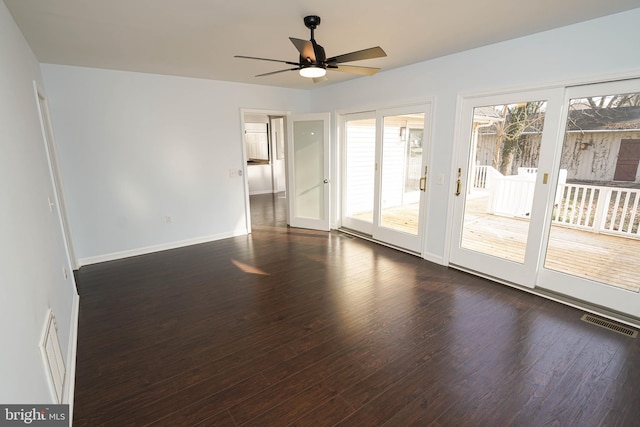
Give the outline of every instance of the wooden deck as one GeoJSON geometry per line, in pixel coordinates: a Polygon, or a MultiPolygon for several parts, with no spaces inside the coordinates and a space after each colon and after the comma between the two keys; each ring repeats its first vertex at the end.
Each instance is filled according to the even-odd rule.
{"type": "MultiPolygon", "coordinates": [[[[388,228],[416,235],[418,231],[419,204],[415,203],[413,204],[383,209],[382,216],[381,225],[388,228]]],[[[364,212],[351,217],[369,222],[373,222],[373,212],[364,212]]]]}
{"type": "MultiPolygon", "coordinates": [[[[545,259],[545,268],[600,282],[636,292],[640,291],[639,267],[640,263],[640,240],[580,230],[552,224],[549,243],[545,259]]],[[[485,212],[486,199],[476,198],[468,201],[463,236],[463,247],[517,262],[523,262],[529,224],[529,220],[493,215],[485,212]]]]}
{"type": "MultiPolygon", "coordinates": [[[[553,225],[551,231],[545,263],[545,268],[596,281],[640,293],[640,240],[604,234],[600,234],[553,225]]],[[[476,198],[468,201],[462,247],[516,262],[523,262],[529,221],[525,219],[511,218],[485,213],[486,200],[476,198]]],[[[417,228],[417,204],[404,207],[400,207],[384,210],[388,223],[393,228],[413,233],[417,228]]],[[[371,220],[371,213],[358,216],[371,220]]]]}

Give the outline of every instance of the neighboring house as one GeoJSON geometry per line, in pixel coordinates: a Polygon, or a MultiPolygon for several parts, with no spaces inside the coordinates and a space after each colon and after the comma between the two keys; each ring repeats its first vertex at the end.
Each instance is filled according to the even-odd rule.
{"type": "MultiPolygon", "coordinates": [[[[560,168],[567,170],[568,181],[605,182],[618,181],[640,183],[640,106],[632,106],[612,109],[583,109],[570,111],[569,122],[562,153],[560,168]]],[[[495,166],[494,161],[496,142],[496,127],[488,124],[498,119],[484,108],[481,115],[474,116],[474,125],[478,127],[477,164],[482,165],[495,166]]],[[[538,162],[540,143],[540,133],[534,129],[524,133],[521,149],[516,155],[513,164],[512,174],[517,174],[518,167],[534,167],[538,162]]]]}

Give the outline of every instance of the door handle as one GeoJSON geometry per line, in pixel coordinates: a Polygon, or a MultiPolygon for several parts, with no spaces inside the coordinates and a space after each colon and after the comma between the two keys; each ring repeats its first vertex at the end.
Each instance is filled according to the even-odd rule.
{"type": "Polygon", "coordinates": [[[324,179],[324,181],[322,181],[326,184],[330,182],[329,181],[328,179],[324,179]]]}
{"type": "Polygon", "coordinates": [[[426,190],[427,170],[427,166],[425,166],[425,169],[424,176],[420,178],[419,185],[419,190],[425,192],[426,190]]]}
{"type": "Polygon", "coordinates": [[[461,168],[458,168],[457,176],[457,180],[456,189],[455,195],[458,196],[461,194],[461,168]]]}

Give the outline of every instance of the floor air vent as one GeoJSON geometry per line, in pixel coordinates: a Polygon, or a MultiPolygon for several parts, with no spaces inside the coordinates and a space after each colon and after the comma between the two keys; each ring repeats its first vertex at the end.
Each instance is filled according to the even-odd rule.
{"type": "Polygon", "coordinates": [[[636,338],[639,332],[630,328],[599,317],[592,315],[588,314],[584,314],[581,318],[581,320],[594,325],[599,326],[624,335],[634,338],[636,338]]]}

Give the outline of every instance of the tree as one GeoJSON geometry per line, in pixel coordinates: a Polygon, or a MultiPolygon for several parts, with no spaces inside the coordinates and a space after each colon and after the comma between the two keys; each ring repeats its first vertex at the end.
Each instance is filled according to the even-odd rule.
{"type": "Polygon", "coordinates": [[[497,130],[496,148],[494,151],[494,168],[498,169],[503,175],[507,175],[511,174],[514,159],[516,154],[522,151],[523,147],[526,143],[525,132],[541,132],[544,119],[544,101],[536,101],[502,106],[502,112],[503,120],[495,123],[497,130]]]}
{"type": "Polygon", "coordinates": [[[632,93],[628,94],[622,94],[609,96],[595,97],[584,98],[583,100],[591,109],[608,108],[615,108],[629,106],[640,106],[640,93],[632,93]]]}

